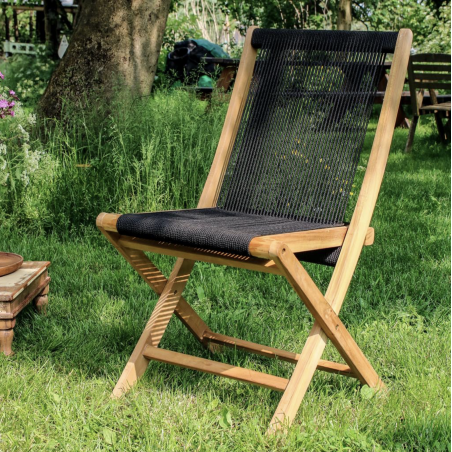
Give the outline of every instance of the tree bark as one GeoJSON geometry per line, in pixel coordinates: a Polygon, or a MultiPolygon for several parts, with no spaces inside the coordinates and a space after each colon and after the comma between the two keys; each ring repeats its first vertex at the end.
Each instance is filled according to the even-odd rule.
{"type": "Polygon", "coordinates": [[[337,30],[351,30],[352,18],[352,9],[351,0],[340,0],[338,5],[337,18],[337,30]]]}
{"type": "Polygon", "coordinates": [[[132,97],[149,94],[154,78],[171,0],[98,0],[82,2],[80,14],[66,54],[53,74],[39,105],[40,117],[60,118],[63,99],[83,107],[84,99],[88,99],[93,95],[99,96],[107,103],[117,88],[124,88],[132,97]]]}

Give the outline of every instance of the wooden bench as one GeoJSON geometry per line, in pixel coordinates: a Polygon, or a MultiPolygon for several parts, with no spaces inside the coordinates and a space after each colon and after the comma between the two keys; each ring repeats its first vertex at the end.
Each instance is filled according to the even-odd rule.
{"type": "Polygon", "coordinates": [[[435,91],[439,89],[450,92],[451,84],[451,56],[447,54],[419,54],[410,56],[410,61],[408,67],[408,78],[410,89],[413,117],[411,124],[407,142],[405,152],[411,152],[416,128],[420,115],[427,114],[434,114],[437,127],[441,141],[444,143],[450,140],[450,115],[451,107],[450,96],[440,95],[435,91]],[[425,97],[424,90],[428,90],[430,99],[429,105],[424,102],[425,97]],[[449,118],[445,126],[443,123],[443,118],[449,118]]]}
{"type": "MultiPolygon", "coordinates": [[[[226,92],[229,90],[237,72],[240,60],[238,59],[225,59],[221,58],[205,57],[204,61],[214,63],[217,67],[222,68],[216,87],[221,88],[226,92]]],[[[410,128],[411,123],[403,107],[403,106],[412,104],[411,91],[403,91],[397,114],[396,127],[410,128]]],[[[376,104],[382,104],[384,99],[386,89],[390,70],[393,62],[389,62],[384,63],[384,72],[380,80],[374,102],[376,104]]],[[[436,98],[433,102],[429,92],[424,94],[422,101],[422,105],[426,112],[431,110],[431,105],[437,103],[444,103],[451,102],[451,94],[436,95],[436,98]]],[[[197,91],[202,93],[203,97],[207,97],[212,92],[213,88],[203,88],[197,87],[197,91]]],[[[408,83],[408,78],[405,82],[408,83]]]]}

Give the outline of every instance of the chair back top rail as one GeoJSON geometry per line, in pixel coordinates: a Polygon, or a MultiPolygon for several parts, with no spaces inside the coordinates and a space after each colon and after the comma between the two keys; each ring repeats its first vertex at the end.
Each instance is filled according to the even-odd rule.
{"type": "Polygon", "coordinates": [[[451,60],[451,54],[427,53],[418,53],[410,56],[410,62],[413,63],[448,63],[450,66],[451,60]]]}

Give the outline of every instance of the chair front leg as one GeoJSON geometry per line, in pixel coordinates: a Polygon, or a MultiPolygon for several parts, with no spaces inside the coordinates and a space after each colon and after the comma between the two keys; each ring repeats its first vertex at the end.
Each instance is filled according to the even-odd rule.
{"type": "Polygon", "coordinates": [[[327,337],[317,322],[315,322],[287,386],[275,412],[271,421],[267,434],[273,434],[282,429],[291,425],[296,415],[311,381],[313,377],[328,341],[327,337]]]}
{"type": "MultiPolygon", "coordinates": [[[[119,244],[120,235],[118,233],[107,231],[99,225],[100,230],[108,240],[129,263],[156,294],[160,296],[168,281],[164,275],[160,271],[141,250],[125,248],[119,244]]],[[[175,310],[175,314],[200,343],[207,348],[211,347],[207,344],[204,337],[204,333],[211,330],[209,328],[183,297],[181,297],[175,310]]]]}
{"type": "Polygon", "coordinates": [[[309,275],[288,246],[274,241],[270,248],[270,254],[287,279],[325,333],[335,346],[362,384],[366,384],[371,387],[379,387],[384,386],[377,374],[368,361],[348,331],[323,295],[312,280],[309,275]]]}
{"type": "Polygon", "coordinates": [[[292,423],[315,371],[329,338],[333,343],[361,382],[372,387],[385,387],[382,382],[337,315],[296,257],[287,246],[281,243],[275,242],[270,246],[270,255],[316,320],[290,380],[271,422],[270,427],[267,433],[272,433],[292,423]]]}
{"type": "Polygon", "coordinates": [[[149,364],[149,360],[143,356],[144,349],[148,344],[154,347],[158,346],[163,335],[180,299],[194,265],[194,261],[182,259],[178,259],[168,281],[140,338],[124,370],[113,391],[112,397],[119,397],[130,389],[143,374],[149,364]]]}

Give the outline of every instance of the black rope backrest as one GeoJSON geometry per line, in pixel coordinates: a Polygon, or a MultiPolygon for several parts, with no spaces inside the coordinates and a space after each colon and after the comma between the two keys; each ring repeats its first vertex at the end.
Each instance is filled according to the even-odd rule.
{"type": "Polygon", "coordinates": [[[364,141],[378,82],[382,74],[386,53],[393,53],[398,33],[256,29],[252,37],[252,46],[259,49],[253,76],[238,132],[220,190],[217,205],[225,210],[330,224],[339,223],[343,221],[359,157],[364,141]]]}

